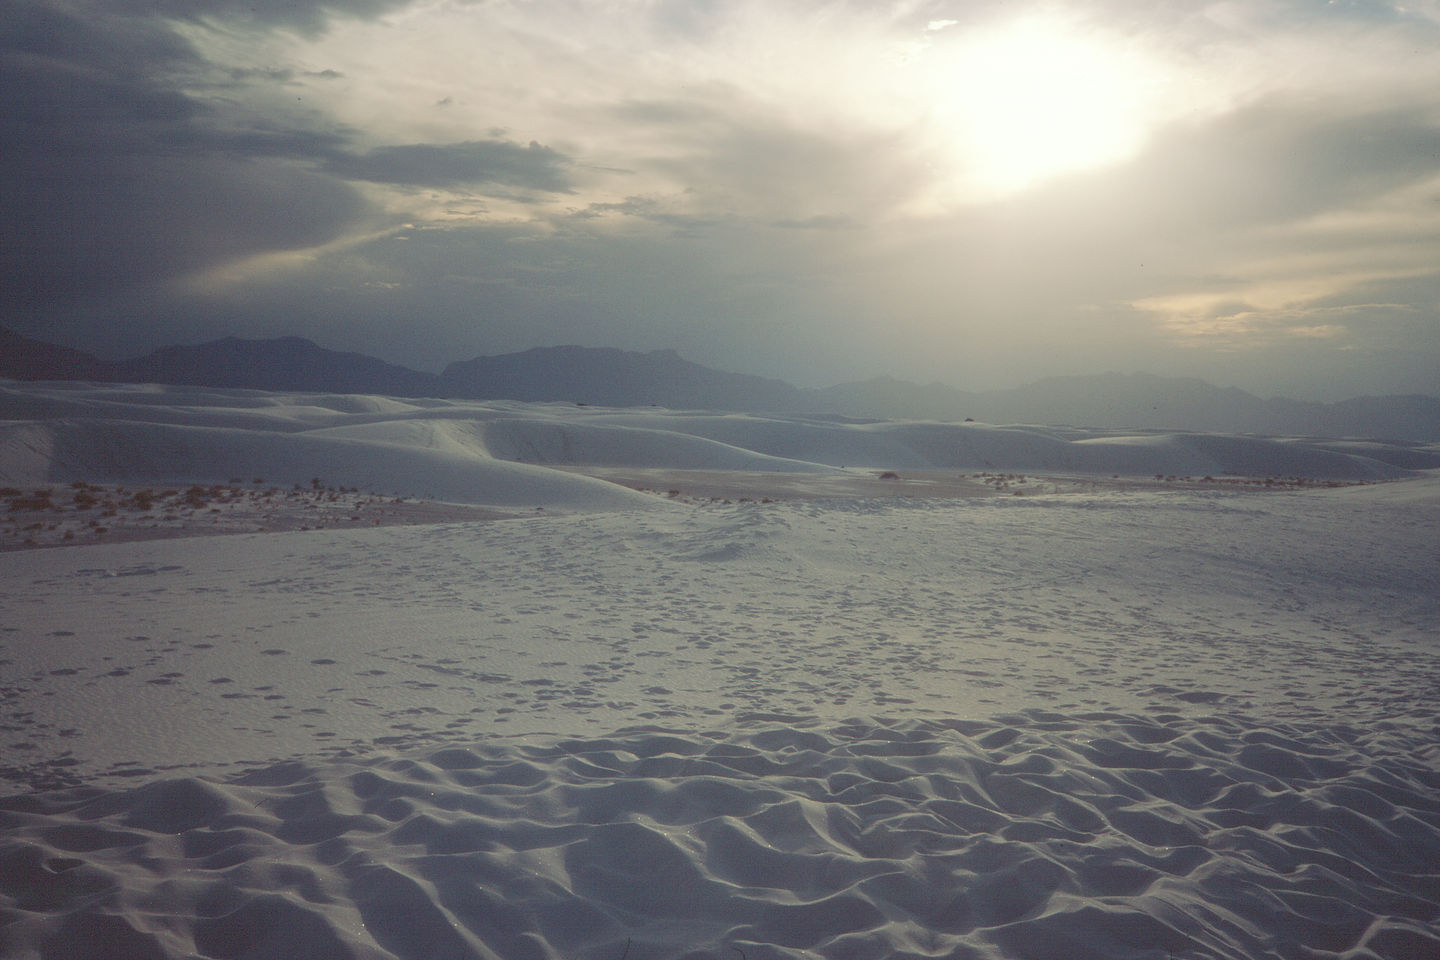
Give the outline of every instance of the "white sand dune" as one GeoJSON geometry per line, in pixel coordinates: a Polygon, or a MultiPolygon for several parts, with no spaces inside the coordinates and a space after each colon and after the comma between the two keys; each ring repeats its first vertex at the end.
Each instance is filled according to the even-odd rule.
{"type": "Polygon", "coordinates": [[[0,483],[151,481],[217,483],[263,470],[276,483],[307,483],[317,475],[329,483],[373,492],[475,503],[515,505],[518,488],[536,487],[538,503],[557,504],[571,496],[583,510],[623,507],[627,495],[562,475],[538,473],[521,463],[816,473],[843,467],[897,470],[1021,471],[1094,475],[1289,476],[1338,481],[1397,479],[1440,466],[1437,446],[1187,434],[1115,435],[1072,429],[943,423],[849,423],[821,419],[645,410],[621,411],[557,404],[475,403],[309,395],[297,396],[173,387],[0,383],[0,483]]]}
{"type": "Polygon", "coordinates": [[[530,745],[485,742],[376,763],[284,763],[225,782],[166,778],[123,792],[77,790],[1,801],[0,894],[9,901],[0,941],[6,956],[485,958],[749,957],[927,957],[1120,958],[1322,956],[1417,958],[1437,955],[1440,843],[1433,741],[1386,730],[1270,726],[1239,717],[1195,719],[1030,713],[984,721],[848,723],[824,730],[807,721],[752,720],[727,733],[679,734],[653,729],[530,745]]]}
{"type": "Polygon", "coordinates": [[[866,423],[684,412],[62,384],[0,384],[0,485],[215,483],[324,484],[509,509],[509,519],[102,543],[0,553],[0,804],[0,956],[7,958],[582,958],[586,960],[840,958],[1426,958],[1440,956],[1440,451],[1425,445],[926,423],[866,423]],[[1239,483],[1237,477],[1306,477],[1310,483],[1239,483]],[[725,494],[664,496],[665,483],[725,494]]]}
{"type": "Polygon", "coordinates": [[[261,476],[280,485],[309,484],[314,479],[382,494],[491,505],[534,505],[589,509],[620,509],[641,502],[632,492],[584,477],[494,459],[458,445],[433,442],[433,430],[422,424],[406,438],[393,428],[370,438],[334,435],[328,430],[293,432],[114,421],[62,421],[39,428],[28,423],[11,432],[0,426],[0,457],[12,446],[24,448],[14,457],[22,466],[0,480],[29,485],[59,481],[218,483],[261,476]]]}

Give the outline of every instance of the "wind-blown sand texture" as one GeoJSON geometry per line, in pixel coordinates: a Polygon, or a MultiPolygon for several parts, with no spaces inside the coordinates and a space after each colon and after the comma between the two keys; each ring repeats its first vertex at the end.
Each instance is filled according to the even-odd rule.
{"type": "Polygon", "coordinates": [[[361,764],[284,763],[225,782],[164,778],[126,792],[76,791],[10,800],[0,814],[13,838],[0,857],[7,900],[6,955],[129,956],[480,957],[659,956],[1012,957],[1432,956],[1440,941],[1434,928],[1440,834],[1434,813],[1440,775],[1409,737],[1354,727],[1299,728],[1258,724],[1238,716],[1198,719],[1035,712],[988,721],[849,723],[826,729],[761,721],[741,732],[677,735],[654,730],[522,746],[482,742],[403,759],[361,764]]]}
{"type": "Polygon", "coordinates": [[[180,388],[0,383],[0,483],[27,499],[51,489],[51,548],[0,553],[0,833],[0,957],[729,958],[1420,958],[1440,955],[1440,667],[1440,450],[1422,445],[929,423],[864,423],[668,411],[280,395],[180,388]],[[477,513],[426,526],[362,514],[387,507],[477,513]],[[83,531],[108,497],[131,540],[83,531]],[[175,488],[175,518],[121,503],[175,488]],[[192,486],[210,499],[182,514],[192,486]]]}

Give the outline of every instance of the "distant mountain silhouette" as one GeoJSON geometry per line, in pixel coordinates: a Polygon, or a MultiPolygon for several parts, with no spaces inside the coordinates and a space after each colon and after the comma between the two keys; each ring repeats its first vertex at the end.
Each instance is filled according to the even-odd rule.
{"type": "Polygon", "coordinates": [[[0,328],[0,376],[20,380],[86,380],[108,382],[144,382],[281,391],[568,402],[612,406],[660,405],[664,407],[894,419],[976,420],[993,423],[1032,423],[1142,430],[1180,430],[1428,441],[1440,440],[1440,398],[1419,395],[1364,397],[1333,403],[1259,398],[1238,389],[1217,387],[1202,380],[1119,373],[1051,378],[1016,389],[970,392],[940,384],[921,385],[886,377],[806,391],[779,380],[722,371],[684,360],[673,349],[646,353],[574,346],[546,347],[452,363],[438,377],[360,354],[331,351],[299,336],[257,341],[230,337],[194,346],[167,347],[132,360],[104,361],[83,352],[35,340],[0,328]]]}
{"type": "Polygon", "coordinates": [[[853,416],[887,419],[950,419],[968,417],[981,420],[981,394],[967,391],[937,383],[922,385],[886,376],[807,391],[807,407],[817,412],[831,410],[853,416]]]}
{"type": "Polygon", "coordinates": [[[359,354],[331,351],[304,338],[291,336],[267,340],[250,340],[231,337],[198,345],[166,347],[140,358],[114,364],[119,382],[146,382],[279,391],[386,394],[400,396],[436,396],[443,390],[437,377],[359,354]]]}
{"type": "Polygon", "coordinates": [[[84,380],[127,383],[153,383],[300,392],[377,393],[404,396],[439,396],[443,390],[439,378],[359,354],[330,351],[298,336],[266,340],[249,340],[230,337],[198,345],[165,347],[139,358],[106,362],[83,352],[27,338],[0,327],[0,376],[23,380],[84,380]]]}
{"type": "Polygon", "coordinates": [[[475,399],[556,400],[611,406],[661,405],[671,407],[753,411],[790,411],[802,406],[803,394],[797,388],[781,381],[722,371],[685,361],[673,349],[642,353],[612,349],[559,346],[497,356],[484,356],[449,365],[440,376],[450,395],[475,399]]]}
{"type": "Polygon", "coordinates": [[[21,380],[114,380],[112,365],[80,351],[25,337],[0,326],[0,377],[21,380]]]}

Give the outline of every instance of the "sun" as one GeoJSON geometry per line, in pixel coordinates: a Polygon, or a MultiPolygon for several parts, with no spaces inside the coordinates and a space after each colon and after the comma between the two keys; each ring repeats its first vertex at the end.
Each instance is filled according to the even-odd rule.
{"type": "Polygon", "coordinates": [[[1161,80],[1159,71],[1123,41],[1056,20],[1023,20],[939,38],[926,50],[928,94],[934,98],[932,135],[950,152],[964,193],[995,198],[1015,193],[1065,173],[1102,166],[1132,156],[1143,143],[1149,105],[1161,80]]]}

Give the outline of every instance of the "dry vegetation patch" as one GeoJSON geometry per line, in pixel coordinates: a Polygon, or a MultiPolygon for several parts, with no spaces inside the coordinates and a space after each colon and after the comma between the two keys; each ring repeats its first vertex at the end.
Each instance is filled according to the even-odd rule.
{"type": "Polygon", "coordinates": [[[237,479],[225,484],[107,485],[78,481],[62,485],[0,488],[0,550],[203,535],[495,519],[512,514],[474,506],[437,503],[363,493],[356,488],[327,486],[317,477],[307,486],[276,487],[258,478],[247,484],[237,479]]]}

